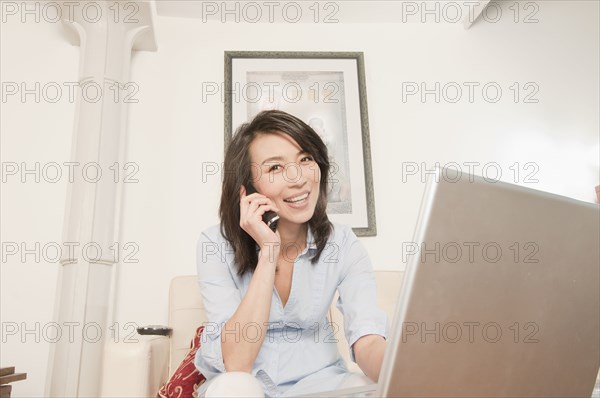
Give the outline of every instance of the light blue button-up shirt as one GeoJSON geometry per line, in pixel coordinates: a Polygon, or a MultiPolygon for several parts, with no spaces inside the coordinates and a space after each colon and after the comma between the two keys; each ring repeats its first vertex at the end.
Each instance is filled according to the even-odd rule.
{"type": "MultiPolygon", "coordinates": [[[[309,226],[307,233],[307,246],[297,257],[293,266],[291,290],[285,308],[274,286],[267,332],[251,373],[262,383],[266,396],[274,397],[311,391],[322,391],[334,389],[348,370],[337,349],[337,341],[333,334],[340,328],[328,322],[327,314],[335,292],[340,291],[336,307],[343,313],[345,334],[350,347],[362,336],[372,334],[387,336],[388,326],[386,314],[376,305],[376,288],[371,261],[365,248],[349,226],[333,223],[334,228],[318,262],[313,265],[310,261],[317,248],[309,226]],[[318,383],[317,390],[312,384],[318,383]]],[[[201,337],[201,347],[195,356],[195,365],[208,380],[198,388],[198,395],[202,397],[212,379],[225,371],[221,348],[221,333],[231,333],[250,340],[258,339],[259,328],[257,324],[240,325],[237,330],[222,330],[223,325],[236,311],[249,286],[253,273],[238,276],[232,247],[221,234],[219,224],[202,232],[197,247],[197,259],[198,279],[208,321],[201,337]]],[[[350,348],[352,361],[354,356],[350,348]]]]}

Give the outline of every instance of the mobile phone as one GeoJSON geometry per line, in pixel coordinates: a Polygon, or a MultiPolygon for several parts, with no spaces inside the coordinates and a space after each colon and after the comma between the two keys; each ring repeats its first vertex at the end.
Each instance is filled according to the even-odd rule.
{"type": "MultiPolygon", "coordinates": [[[[270,211],[265,212],[262,217],[263,220],[272,231],[275,232],[276,230],[279,219],[279,216],[274,211],[268,210],[270,211]]],[[[254,187],[253,185],[250,185],[246,187],[246,195],[250,195],[250,194],[258,192],[254,187]]]]}

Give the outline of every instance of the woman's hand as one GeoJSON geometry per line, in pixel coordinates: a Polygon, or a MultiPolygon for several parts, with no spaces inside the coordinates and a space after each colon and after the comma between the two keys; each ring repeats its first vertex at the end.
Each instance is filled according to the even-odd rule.
{"type": "Polygon", "coordinates": [[[240,188],[240,227],[250,235],[258,244],[262,253],[278,253],[281,245],[281,239],[278,231],[273,232],[262,219],[263,214],[269,211],[279,212],[279,209],[268,197],[256,192],[246,196],[246,188],[242,185],[240,188]]]}
{"type": "Polygon", "coordinates": [[[256,193],[246,195],[246,187],[240,186],[240,227],[254,239],[260,248],[257,264],[249,284],[240,303],[235,311],[223,326],[223,330],[231,331],[239,326],[254,324],[259,326],[258,338],[252,340],[241,338],[239,333],[223,333],[221,341],[221,348],[224,367],[227,372],[239,371],[251,372],[266,335],[272,300],[276,268],[281,240],[279,232],[274,233],[261,218],[266,211],[280,211],[267,196],[256,193]]]}

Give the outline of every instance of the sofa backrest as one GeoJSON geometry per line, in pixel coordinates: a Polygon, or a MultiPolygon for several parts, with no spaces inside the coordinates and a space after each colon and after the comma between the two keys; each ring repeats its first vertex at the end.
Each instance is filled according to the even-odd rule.
{"type": "MultiPolygon", "coordinates": [[[[169,296],[169,326],[173,328],[171,339],[170,362],[169,375],[177,368],[189,350],[191,340],[197,327],[207,320],[198,285],[196,275],[174,277],[171,282],[169,296]]],[[[378,305],[387,313],[390,326],[404,273],[397,271],[381,270],[383,271],[375,271],[375,276],[377,288],[378,305]]],[[[339,351],[351,371],[360,371],[357,365],[350,362],[348,344],[344,336],[343,317],[335,306],[337,294],[331,305],[329,316],[330,320],[340,326],[336,334],[339,351]]]]}
{"type": "Polygon", "coordinates": [[[206,317],[204,307],[197,280],[197,276],[193,275],[187,276],[178,276],[172,279],[169,294],[169,326],[173,329],[170,340],[171,342],[169,376],[175,371],[190,349],[190,343],[194,335],[195,330],[206,321],[206,317]]]}

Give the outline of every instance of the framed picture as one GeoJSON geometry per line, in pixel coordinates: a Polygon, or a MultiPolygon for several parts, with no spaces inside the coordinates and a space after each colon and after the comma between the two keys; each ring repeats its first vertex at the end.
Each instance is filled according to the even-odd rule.
{"type": "Polygon", "coordinates": [[[239,125],[251,120],[260,111],[268,109],[278,109],[295,115],[313,128],[321,137],[327,146],[331,164],[327,212],[330,219],[351,226],[357,236],[376,236],[376,226],[366,91],[363,52],[262,52],[228,51],[225,55],[224,103],[225,107],[225,149],[239,125]]]}

